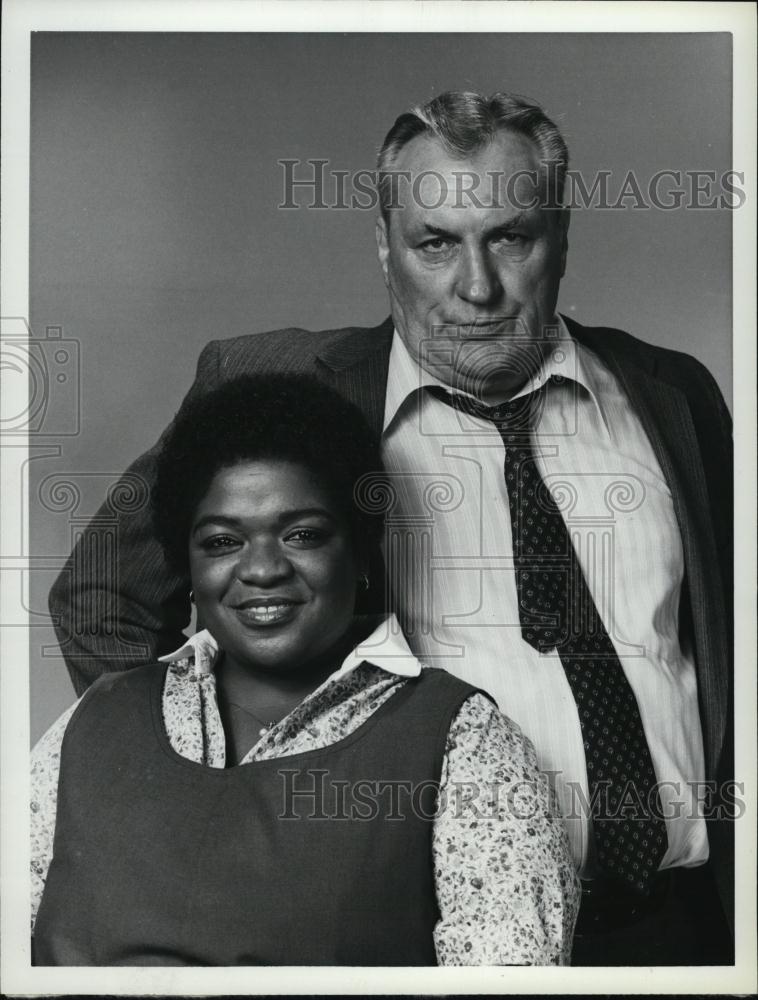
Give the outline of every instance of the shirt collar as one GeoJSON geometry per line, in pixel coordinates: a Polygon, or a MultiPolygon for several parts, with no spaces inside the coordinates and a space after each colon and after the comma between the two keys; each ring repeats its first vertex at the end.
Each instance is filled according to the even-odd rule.
{"type": "MultiPolygon", "coordinates": [[[[518,398],[538,389],[551,379],[566,380],[576,383],[587,391],[599,410],[597,375],[592,360],[592,356],[572,338],[562,317],[558,316],[554,328],[556,346],[545,358],[538,372],[512,398],[518,398]]],[[[449,392],[449,386],[420,366],[412,357],[403,341],[395,329],[391,348],[385,404],[383,431],[385,433],[407,399],[423,389],[437,386],[449,392]]]]}
{"type": "MultiPolygon", "coordinates": [[[[329,677],[329,681],[343,677],[363,662],[367,662],[389,673],[404,677],[417,677],[421,671],[421,663],[411,652],[400,628],[395,615],[388,615],[367,638],[348,654],[340,667],[329,677]]],[[[212,673],[219,653],[218,643],[208,630],[202,630],[194,635],[183,645],[172,653],[159,657],[159,662],[174,664],[184,661],[191,661],[194,675],[198,676],[212,673]]]]}
{"type": "Polygon", "coordinates": [[[332,675],[332,679],[344,676],[363,662],[367,662],[389,673],[404,677],[417,677],[421,671],[421,663],[413,654],[394,614],[389,614],[380,623],[374,631],[350,652],[339,669],[332,675]]]}
{"type": "Polygon", "coordinates": [[[159,662],[174,664],[184,661],[190,661],[193,667],[193,672],[195,676],[203,675],[212,673],[218,654],[219,648],[217,642],[208,630],[201,630],[188,639],[186,643],[172,653],[159,657],[159,662]]]}

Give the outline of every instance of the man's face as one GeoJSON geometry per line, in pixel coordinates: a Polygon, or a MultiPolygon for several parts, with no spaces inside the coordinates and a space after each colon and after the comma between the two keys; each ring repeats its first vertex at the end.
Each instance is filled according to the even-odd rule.
{"type": "Polygon", "coordinates": [[[553,323],[559,283],[565,269],[567,213],[544,207],[542,188],[535,186],[535,177],[542,177],[538,151],[527,139],[501,130],[489,144],[463,160],[452,157],[438,141],[421,135],[402,148],[394,169],[411,173],[411,180],[400,179],[397,187],[399,208],[391,210],[389,226],[381,218],[376,225],[379,257],[389,292],[394,325],[412,356],[427,370],[449,385],[469,391],[486,401],[517,390],[536,369],[545,349],[545,326],[553,323]],[[475,185],[474,196],[464,193],[475,185]]]}

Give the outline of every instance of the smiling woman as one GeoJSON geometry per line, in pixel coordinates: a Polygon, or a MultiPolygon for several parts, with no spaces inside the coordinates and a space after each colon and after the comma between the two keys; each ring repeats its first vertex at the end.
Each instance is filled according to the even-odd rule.
{"type": "Polygon", "coordinates": [[[236,747],[242,738],[242,753],[249,749],[248,719],[278,719],[334,669],[338,650],[345,656],[344,640],[352,621],[360,559],[355,550],[346,517],[336,509],[327,492],[304,467],[292,463],[268,460],[242,463],[218,472],[197,511],[190,539],[190,567],[198,615],[225,651],[223,668],[216,673],[224,704],[233,709],[227,716],[236,747]]]}
{"type": "Polygon", "coordinates": [[[100,678],[42,739],[32,758],[33,952],[37,965],[321,965],[558,964],[568,961],[577,909],[577,883],[564,831],[528,740],[485,694],[441,670],[424,667],[412,656],[393,617],[358,615],[376,565],[382,520],[356,503],[356,484],[366,473],[383,474],[377,444],[359,412],[330,390],[300,377],[237,379],[206,395],[190,397],[163,441],[152,500],[157,531],[173,565],[188,574],[202,630],[163,662],[100,678]]]}
{"type": "Polygon", "coordinates": [[[336,668],[355,643],[353,624],[357,593],[364,597],[380,536],[381,519],[353,503],[353,485],[363,476],[382,468],[378,446],[359,414],[328,390],[306,380],[288,377],[264,380],[241,379],[180,413],[160,459],[153,505],[157,530],[175,567],[190,574],[199,619],[222,647],[225,655],[216,670],[220,707],[228,733],[227,758],[243,757],[261,728],[256,721],[279,721],[336,668]],[[193,486],[187,486],[184,471],[191,461],[193,486]]]}

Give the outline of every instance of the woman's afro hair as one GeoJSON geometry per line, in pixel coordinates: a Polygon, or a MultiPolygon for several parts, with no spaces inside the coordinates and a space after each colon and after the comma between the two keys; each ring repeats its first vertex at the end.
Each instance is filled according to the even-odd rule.
{"type": "Polygon", "coordinates": [[[310,471],[348,518],[356,545],[377,544],[383,523],[380,515],[357,502],[354,491],[361,477],[374,473],[381,477],[383,470],[377,436],[373,434],[360,410],[329,388],[309,377],[292,375],[240,376],[205,394],[190,394],[159,444],[155,485],[150,496],[155,530],[171,565],[184,574],[188,569],[188,542],[194,514],[219,470],[242,462],[268,459],[298,463],[310,471]]]}

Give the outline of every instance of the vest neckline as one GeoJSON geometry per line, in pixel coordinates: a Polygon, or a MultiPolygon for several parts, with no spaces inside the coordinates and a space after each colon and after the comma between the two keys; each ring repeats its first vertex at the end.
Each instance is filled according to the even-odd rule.
{"type": "Polygon", "coordinates": [[[217,781],[221,776],[233,781],[233,776],[246,773],[250,769],[262,770],[280,768],[290,762],[300,762],[304,760],[316,760],[341,750],[365,738],[392,706],[398,707],[410,698],[417,686],[432,668],[422,666],[421,674],[417,677],[404,679],[398,690],[387,698],[378,709],[351,733],[326,747],[260,760],[256,760],[221,768],[216,768],[188,759],[177,752],[171,745],[162,715],[162,696],[168,665],[161,664],[162,670],[156,670],[149,689],[150,712],[153,730],[162,754],[181,767],[212,776],[217,781]]]}

